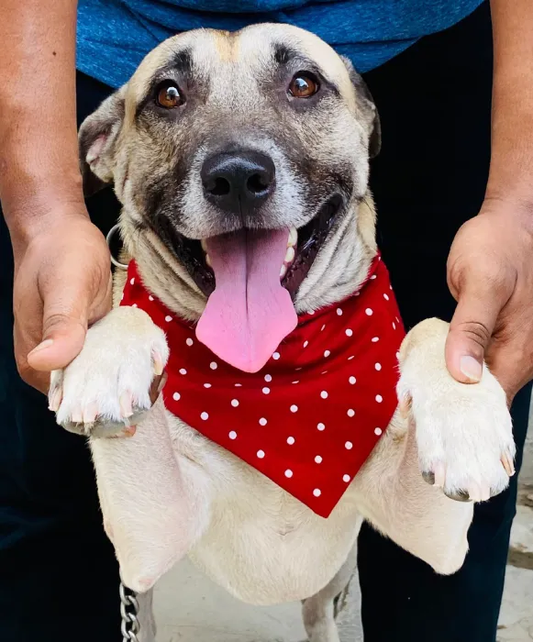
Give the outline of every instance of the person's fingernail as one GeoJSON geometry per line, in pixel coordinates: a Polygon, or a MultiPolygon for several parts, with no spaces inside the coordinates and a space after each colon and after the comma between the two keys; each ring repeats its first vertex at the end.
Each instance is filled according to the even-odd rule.
{"type": "Polygon", "coordinates": [[[43,341],[32,350],[28,355],[29,356],[30,356],[44,349],[48,348],[53,344],[53,340],[52,339],[48,339],[43,341]]]}
{"type": "Polygon", "coordinates": [[[460,362],[460,369],[463,374],[472,382],[479,382],[482,377],[482,365],[474,358],[470,356],[462,356],[460,362]]]}

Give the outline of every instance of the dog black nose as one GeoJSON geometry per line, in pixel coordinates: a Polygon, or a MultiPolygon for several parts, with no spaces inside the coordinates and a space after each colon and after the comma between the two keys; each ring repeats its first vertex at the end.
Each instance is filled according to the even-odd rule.
{"type": "Polygon", "coordinates": [[[275,182],[275,166],[270,157],[260,152],[246,151],[218,153],[207,158],[201,170],[201,177],[206,199],[223,210],[237,214],[255,209],[261,205],[274,190],[275,182]]]}

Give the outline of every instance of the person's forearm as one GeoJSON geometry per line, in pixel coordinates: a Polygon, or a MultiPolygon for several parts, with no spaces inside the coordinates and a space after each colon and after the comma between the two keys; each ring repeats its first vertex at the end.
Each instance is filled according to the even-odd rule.
{"type": "Polygon", "coordinates": [[[533,213],[533,0],[491,0],[495,49],[494,64],[493,114],[492,135],[492,156],[487,195],[489,199],[513,200],[520,206],[516,212],[533,213]]]}
{"type": "Polygon", "coordinates": [[[13,236],[23,238],[31,235],[50,222],[48,218],[69,210],[83,212],[81,183],[78,160],[75,99],[75,37],[77,0],[2,0],[0,31],[0,196],[7,223],[13,236]]]}

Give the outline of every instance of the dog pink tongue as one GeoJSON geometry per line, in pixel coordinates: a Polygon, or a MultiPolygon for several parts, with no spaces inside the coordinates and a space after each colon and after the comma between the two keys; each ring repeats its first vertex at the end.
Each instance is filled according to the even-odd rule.
{"type": "Polygon", "coordinates": [[[244,230],[207,239],[206,250],[209,255],[215,275],[216,286],[197,325],[196,337],[214,353],[229,364],[245,372],[257,372],[262,368],[282,341],[297,325],[297,316],[288,291],[280,285],[280,270],[286,253],[289,230],[244,230]]]}

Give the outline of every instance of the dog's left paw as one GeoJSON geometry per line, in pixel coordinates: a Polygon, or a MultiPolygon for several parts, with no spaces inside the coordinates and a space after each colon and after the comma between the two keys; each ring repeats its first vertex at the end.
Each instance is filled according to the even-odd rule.
{"type": "Polygon", "coordinates": [[[420,469],[425,480],[430,484],[441,487],[447,496],[458,501],[484,501],[504,490],[509,485],[509,477],[514,474],[515,443],[513,439],[511,418],[507,406],[505,393],[495,378],[485,366],[481,382],[474,384],[462,384],[453,379],[446,369],[444,361],[444,338],[418,345],[405,356],[397,389],[401,412],[414,424],[420,469]]]}

